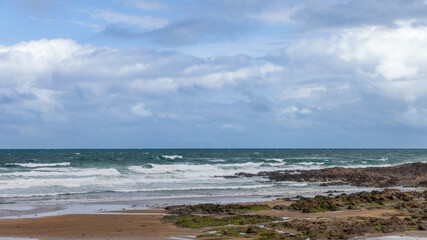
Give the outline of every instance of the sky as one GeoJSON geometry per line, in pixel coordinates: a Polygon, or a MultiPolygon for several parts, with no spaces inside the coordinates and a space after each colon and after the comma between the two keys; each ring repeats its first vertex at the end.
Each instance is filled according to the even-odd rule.
{"type": "Polygon", "coordinates": [[[0,148],[427,148],[427,0],[330,0],[326,1],[306,0],[294,1],[268,0],[34,0],[0,0],[0,148]]]}

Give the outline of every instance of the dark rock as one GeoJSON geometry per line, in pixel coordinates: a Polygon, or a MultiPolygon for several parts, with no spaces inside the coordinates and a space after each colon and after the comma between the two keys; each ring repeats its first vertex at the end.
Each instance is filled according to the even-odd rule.
{"type": "Polygon", "coordinates": [[[281,228],[287,228],[296,229],[300,232],[304,233],[312,239],[347,239],[354,236],[361,236],[368,233],[379,233],[396,232],[412,230],[421,227],[413,220],[406,220],[393,217],[388,219],[365,217],[352,217],[354,218],[327,220],[294,220],[280,223],[281,228]]]}
{"type": "Polygon", "coordinates": [[[320,185],[323,186],[348,184],[356,186],[371,186],[378,187],[403,186],[419,187],[427,186],[427,163],[423,162],[418,162],[416,163],[410,163],[389,167],[350,168],[337,167],[314,170],[300,170],[297,174],[292,170],[283,171],[261,172],[257,174],[243,173],[245,172],[238,173],[234,176],[243,177],[248,177],[259,176],[267,178],[273,181],[285,181],[308,182],[325,182],[320,185]]]}
{"type": "Polygon", "coordinates": [[[422,192],[414,191],[401,192],[401,191],[394,189],[386,189],[382,191],[362,192],[350,194],[351,195],[342,194],[334,197],[318,195],[312,198],[302,198],[290,205],[289,209],[299,210],[303,212],[334,211],[338,210],[343,207],[347,206],[348,209],[356,208],[357,205],[370,204],[375,206],[388,204],[395,209],[408,209],[420,215],[424,206],[423,200],[427,198],[427,191],[422,192]]]}
{"type": "Polygon", "coordinates": [[[256,231],[257,233],[256,228],[252,227],[248,227],[246,231],[247,235],[248,234],[256,233],[256,231]]]}
{"type": "Polygon", "coordinates": [[[290,201],[292,201],[292,199],[288,197],[284,197],[286,198],[277,198],[277,200],[290,201]]]}
{"type": "Polygon", "coordinates": [[[277,205],[272,208],[275,210],[284,210],[288,209],[288,207],[284,205],[277,205]]]}

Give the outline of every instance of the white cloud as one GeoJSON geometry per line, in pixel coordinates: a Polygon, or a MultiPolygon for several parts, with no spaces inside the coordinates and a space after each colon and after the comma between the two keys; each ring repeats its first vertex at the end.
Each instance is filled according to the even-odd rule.
{"type": "Polygon", "coordinates": [[[297,106],[293,105],[285,109],[283,109],[280,113],[283,115],[287,115],[294,116],[295,118],[295,114],[308,114],[312,112],[310,109],[306,108],[298,108],[297,106]]]}
{"type": "Polygon", "coordinates": [[[209,90],[220,90],[228,87],[239,87],[244,84],[255,85],[262,85],[268,83],[273,83],[281,80],[275,75],[284,72],[283,67],[268,62],[260,65],[256,63],[246,67],[239,67],[232,69],[224,69],[224,66],[216,66],[215,64],[195,65],[191,65],[183,70],[184,76],[171,78],[141,79],[137,79],[131,84],[131,88],[143,92],[157,93],[174,92],[180,89],[188,89],[201,88],[209,90]]]}
{"type": "Polygon", "coordinates": [[[284,127],[294,129],[301,128],[309,128],[316,124],[320,123],[319,122],[315,115],[313,114],[313,110],[308,107],[297,106],[295,105],[290,105],[290,106],[280,109],[276,112],[276,116],[279,121],[281,125],[286,126],[284,127]]]}
{"type": "Polygon", "coordinates": [[[96,19],[101,19],[110,23],[120,23],[138,26],[143,29],[158,29],[163,27],[168,24],[168,20],[164,18],[161,18],[149,16],[142,16],[127,14],[119,13],[108,10],[97,10],[93,12],[92,11],[91,16],[96,19]]]}
{"type": "Polygon", "coordinates": [[[145,108],[147,107],[143,104],[145,103],[139,103],[131,107],[131,109],[132,113],[138,116],[144,117],[151,116],[152,114],[150,110],[151,109],[145,108]]]}
{"type": "Polygon", "coordinates": [[[231,63],[229,64],[213,59],[202,59],[175,53],[166,54],[161,52],[137,50],[132,51],[109,48],[101,48],[88,45],[81,45],[70,39],[43,39],[37,41],[23,42],[10,46],[0,46],[0,104],[0,109],[9,114],[18,114],[22,116],[32,116],[36,113],[44,119],[52,121],[67,121],[76,117],[75,111],[85,111],[92,116],[108,114],[119,116],[125,118],[130,113],[142,116],[149,116],[152,112],[142,104],[133,104],[137,102],[143,102],[147,104],[154,102],[159,106],[165,104],[162,98],[166,96],[168,100],[178,98],[183,93],[193,93],[202,90],[207,91],[247,89],[268,84],[276,84],[280,82],[280,75],[284,70],[282,66],[266,61],[254,61],[250,58],[240,58],[237,63],[233,57],[222,59],[231,63]],[[127,110],[122,106],[132,106],[131,111],[127,110]]]}
{"type": "Polygon", "coordinates": [[[321,85],[317,86],[305,86],[297,87],[290,89],[285,89],[283,92],[282,99],[302,98],[306,98],[310,97],[313,93],[318,92],[322,92],[326,91],[326,90],[325,86],[321,85]]]}
{"type": "Polygon", "coordinates": [[[375,73],[376,73],[384,77],[385,79],[390,80],[401,78],[405,78],[415,76],[417,72],[418,68],[419,67],[409,67],[405,65],[402,61],[394,61],[390,59],[382,61],[380,61],[380,63],[375,69],[375,73]]]}
{"type": "Polygon", "coordinates": [[[400,24],[399,28],[371,27],[366,27],[355,29],[351,29],[346,31],[337,42],[337,50],[338,56],[347,61],[355,61],[360,64],[373,60],[375,65],[375,69],[374,73],[388,80],[411,77],[417,74],[419,68],[424,68],[425,64],[427,60],[427,56],[418,53],[427,50],[426,42],[427,40],[427,27],[412,27],[407,24],[400,24]]]}
{"type": "Polygon", "coordinates": [[[264,63],[266,64],[259,65],[255,64],[251,66],[247,67],[243,67],[233,70],[229,70],[217,71],[212,73],[208,73],[201,76],[187,78],[183,79],[183,83],[184,87],[201,87],[209,89],[220,89],[226,86],[232,86],[239,85],[243,83],[252,85],[263,84],[267,82],[274,82],[280,80],[273,75],[282,72],[285,70],[283,67],[270,63],[264,63]]]}
{"type": "Polygon", "coordinates": [[[397,34],[401,29],[370,27],[347,30],[338,35],[323,39],[310,39],[294,44],[279,57],[254,58],[247,56],[227,56],[211,58],[199,58],[178,53],[150,51],[141,49],[124,50],[81,45],[70,39],[58,39],[23,42],[10,46],[0,46],[0,111],[9,119],[36,120],[41,122],[76,123],[97,122],[101,118],[118,125],[126,123],[139,122],[135,116],[153,118],[157,121],[188,125],[209,124],[225,130],[238,126],[248,130],[257,124],[263,125],[262,119],[269,119],[268,124],[278,124],[286,128],[311,127],[331,123],[344,126],[346,122],[362,122],[367,125],[378,123],[377,119],[386,118],[394,124],[406,124],[410,126],[421,126],[426,107],[424,103],[427,95],[426,74],[427,70],[426,57],[419,53],[427,50],[423,43],[424,29],[405,26],[407,35],[403,36],[397,34]],[[253,111],[261,111],[265,114],[260,121],[252,125],[253,111]],[[407,111],[409,104],[417,111],[407,111]],[[382,37],[381,43],[376,39],[382,37]]]}
{"type": "MultiPolygon", "coordinates": [[[[0,62],[0,71],[5,74],[14,79],[23,80],[29,82],[28,78],[32,79],[38,75],[49,74],[55,69],[60,68],[63,63],[72,57],[78,57],[79,54],[87,54],[93,51],[95,49],[89,47],[76,44],[74,41],[65,39],[59,39],[49,40],[43,39],[39,41],[24,42],[8,47],[4,46],[0,46],[0,53],[4,60],[0,62]]],[[[5,78],[1,78],[0,80],[8,80],[5,78]]]]}
{"type": "MultiPolygon", "coordinates": [[[[307,69],[315,69],[331,76],[342,74],[352,74],[351,78],[369,86],[365,90],[369,89],[385,96],[412,101],[427,95],[427,87],[423,80],[427,75],[427,55],[422,53],[427,52],[427,27],[414,27],[406,23],[399,23],[397,28],[391,28],[375,26],[367,26],[343,30],[340,34],[335,35],[325,38],[306,39],[291,46],[287,52],[288,56],[302,64],[306,64],[307,69]],[[409,92],[413,97],[408,97],[409,92]]],[[[312,75],[320,74],[311,72],[312,75]]]]}

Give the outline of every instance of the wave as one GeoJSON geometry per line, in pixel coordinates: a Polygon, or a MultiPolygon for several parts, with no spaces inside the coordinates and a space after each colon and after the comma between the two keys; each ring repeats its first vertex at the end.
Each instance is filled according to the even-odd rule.
{"type": "Polygon", "coordinates": [[[58,168],[53,169],[43,168],[35,169],[31,171],[27,172],[18,172],[0,173],[0,177],[4,176],[27,177],[47,177],[70,176],[74,176],[78,177],[99,175],[102,176],[120,176],[121,174],[119,171],[113,168],[104,169],[92,168],[82,169],[84,168],[78,168],[56,169],[58,168]],[[50,170],[48,171],[36,171],[38,170],[50,170]]]}
{"type": "Polygon", "coordinates": [[[18,166],[31,168],[40,167],[45,167],[62,166],[69,166],[72,164],[69,162],[63,162],[59,163],[10,163],[6,165],[14,165],[18,166]]]}
{"type": "Polygon", "coordinates": [[[210,186],[190,187],[170,188],[161,188],[151,189],[131,190],[123,190],[113,191],[116,192],[142,192],[163,191],[180,191],[201,190],[217,190],[238,189],[252,189],[270,187],[274,186],[274,184],[268,184],[264,185],[258,185],[238,186],[210,186]]]}
{"type": "Polygon", "coordinates": [[[184,191],[207,190],[227,190],[250,189],[256,189],[260,188],[273,187],[273,184],[269,184],[265,185],[259,185],[237,186],[225,186],[227,185],[219,186],[211,186],[189,187],[167,188],[145,189],[117,189],[101,191],[98,190],[94,191],[89,190],[87,191],[66,191],[68,192],[63,191],[44,193],[35,193],[31,194],[27,193],[7,194],[0,194],[0,198],[3,197],[23,197],[46,196],[57,196],[82,194],[101,193],[126,193],[149,192],[158,192],[163,191],[161,192],[172,191],[184,191]]]}
{"type": "MultiPolygon", "coordinates": [[[[233,174],[242,171],[254,173],[258,172],[263,162],[258,163],[250,162],[245,163],[231,164],[188,164],[184,163],[170,164],[161,165],[163,164],[153,164],[153,163],[141,166],[129,166],[127,169],[131,171],[143,174],[155,175],[159,176],[159,174],[174,175],[187,178],[211,178],[215,176],[220,176],[233,174]]],[[[277,168],[270,167],[272,170],[277,168]]],[[[268,168],[266,166],[263,170],[268,168]]]]}
{"type": "Polygon", "coordinates": [[[84,178],[44,178],[18,179],[4,180],[0,180],[0,189],[3,190],[24,189],[40,187],[41,188],[49,188],[55,186],[60,186],[70,188],[76,188],[80,187],[84,185],[95,184],[100,184],[96,177],[88,177],[84,178]]]}
{"type": "Polygon", "coordinates": [[[221,159],[212,159],[207,161],[211,162],[224,162],[227,160],[221,159]]]}
{"type": "Polygon", "coordinates": [[[184,157],[180,155],[163,155],[160,157],[167,159],[173,160],[177,159],[181,159],[184,157]]]}
{"type": "Polygon", "coordinates": [[[297,187],[303,187],[308,186],[308,183],[302,182],[286,182],[287,185],[297,187]]]}
{"type": "MultiPolygon", "coordinates": [[[[257,173],[261,171],[293,170],[308,170],[325,168],[324,163],[314,162],[305,162],[289,165],[283,162],[248,162],[244,163],[231,163],[227,164],[223,163],[199,164],[180,163],[172,164],[159,164],[151,163],[138,166],[137,165],[126,167],[132,174],[137,174],[144,178],[150,178],[163,179],[167,178],[174,179],[190,179],[195,180],[212,179],[213,177],[228,176],[241,172],[252,173],[257,173]]],[[[332,165],[327,167],[333,167],[332,165]]]]}
{"type": "MultiPolygon", "coordinates": [[[[57,167],[43,166],[38,168],[22,169],[18,172],[0,173],[0,197],[8,195],[18,197],[28,194],[32,196],[50,194],[54,195],[78,192],[86,192],[90,193],[102,191],[121,192],[148,192],[177,191],[176,195],[181,191],[195,191],[212,190],[212,194],[216,195],[222,192],[239,193],[246,191],[242,189],[255,189],[254,193],[266,192],[272,189],[271,183],[261,178],[247,178],[227,179],[219,176],[230,176],[239,172],[256,173],[263,171],[320,169],[326,167],[320,163],[311,162],[288,164],[277,161],[273,162],[260,161],[262,162],[228,163],[217,163],[193,164],[182,162],[175,162],[171,164],[159,164],[151,163],[143,165],[139,165],[104,168],[80,168],[55,166],[57,167]]],[[[287,186],[304,189],[310,186],[305,183],[283,183],[287,186]]],[[[389,166],[393,164],[374,165],[356,165],[344,167],[355,167],[389,166]]],[[[157,193],[146,193],[150,196],[157,193]]],[[[330,165],[333,167],[338,165],[330,165]]],[[[276,182],[274,188],[276,189],[276,182]]]]}
{"type": "Polygon", "coordinates": [[[301,162],[296,164],[309,166],[312,165],[322,165],[325,163],[313,162],[301,162]]]}
{"type": "Polygon", "coordinates": [[[267,158],[264,160],[269,161],[271,161],[282,162],[286,159],[280,158],[267,158]]]}

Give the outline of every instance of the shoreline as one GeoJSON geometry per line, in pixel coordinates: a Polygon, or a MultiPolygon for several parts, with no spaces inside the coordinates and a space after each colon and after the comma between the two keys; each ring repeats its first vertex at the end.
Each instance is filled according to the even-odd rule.
{"type": "Polygon", "coordinates": [[[212,196],[210,197],[187,197],[165,198],[155,198],[147,200],[135,201],[112,201],[74,202],[56,203],[51,201],[47,202],[21,202],[0,204],[0,220],[20,219],[25,218],[36,218],[76,214],[102,214],[108,212],[127,210],[149,210],[168,207],[172,205],[191,204],[216,203],[221,204],[270,201],[275,199],[279,196],[272,196],[268,197],[264,196],[212,196]]]}
{"type": "MultiPolygon", "coordinates": [[[[253,195],[249,196],[245,195],[207,196],[194,196],[162,197],[145,199],[123,200],[105,200],[63,201],[28,201],[0,203],[0,220],[4,219],[27,218],[33,218],[53,216],[69,214],[81,214],[96,213],[101,212],[98,210],[107,211],[115,211],[124,209],[150,209],[169,206],[173,205],[190,204],[217,203],[222,204],[235,203],[262,202],[271,201],[280,198],[293,198],[297,196],[310,197],[317,195],[340,194],[344,193],[349,194],[357,192],[366,191],[382,190],[385,188],[365,187],[356,187],[348,185],[321,187],[323,190],[315,193],[307,192],[300,192],[290,195],[286,193],[282,194],[268,195],[253,195]],[[346,186],[351,187],[351,190],[345,190],[346,186]],[[334,187],[334,191],[330,187],[334,187]]],[[[409,191],[422,189],[415,187],[404,187],[398,186],[393,188],[403,191],[409,191]]]]}
{"type": "MultiPolygon", "coordinates": [[[[306,239],[301,236],[323,239],[327,236],[337,236],[348,239],[373,239],[388,236],[393,239],[398,239],[402,234],[405,240],[412,236],[416,239],[427,239],[427,191],[424,185],[427,173],[418,170],[411,174],[419,185],[414,188],[399,187],[395,189],[374,188],[376,182],[372,181],[371,186],[366,186],[364,181],[360,190],[372,189],[368,192],[344,193],[340,191],[323,192],[318,196],[294,196],[290,198],[278,196],[227,196],[162,198],[139,201],[134,200],[130,201],[82,202],[76,203],[56,202],[35,203],[27,202],[0,204],[0,240],[25,238],[38,239],[74,239],[78,238],[91,239],[170,239],[187,240],[202,235],[199,239],[255,239],[264,234],[279,237],[267,239],[280,239],[286,236],[296,239],[306,239]],[[318,225],[330,231],[319,235],[318,225]],[[417,229],[420,231],[399,232],[399,228],[404,231],[417,229]],[[349,232],[340,232],[343,228],[349,228],[349,232]],[[366,220],[372,224],[366,225],[366,220]],[[355,229],[350,228],[361,225],[355,229]]],[[[395,173],[395,175],[389,175],[384,183],[396,182],[408,182],[408,177],[401,171],[420,167],[426,168],[427,162],[373,169],[382,173],[395,173]]],[[[314,176],[311,180],[320,183],[325,171],[330,182],[334,180],[331,171],[341,178],[347,178],[350,185],[361,172],[357,170],[348,170],[346,175],[334,168],[323,170],[307,170],[302,176],[314,176]]],[[[280,172],[264,173],[259,173],[275,181],[286,180],[297,177],[294,173],[280,172]]],[[[376,172],[372,172],[372,180],[382,176],[376,172]]],[[[330,186],[338,189],[343,186],[330,186]]]]}
{"type": "MultiPolygon", "coordinates": [[[[136,207],[131,209],[107,211],[105,209],[96,213],[76,214],[68,214],[56,215],[32,218],[26,218],[4,219],[0,220],[0,240],[5,239],[14,239],[18,240],[31,239],[41,239],[45,240],[58,239],[75,239],[79,238],[86,239],[174,239],[183,240],[194,239],[198,236],[204,234],[205,228],[185,228],[178,226],[173,222],[164,221],[162,217],[175,215],[169,211],[167,207],[162,207],[146,209],[139,209],[136,207]]],[[[288,210],[281,211],[273,210],[274,206],[289,206],[296,201],[272,200],[264,201],[216,204],[220,206],[238,205],[240,206],[257,204],[266,205],[271,209],[253,211],[248,213],[250,215],[265,215],[282,218],[286,220],[305,220],[309,219],[318,220],[327,219],[332,221],[356,217],[369,217],[382,218],[394,214],[398,210],[382,209],[358,209],[322,212],[317,212],[305,213],[288,210]]],[[[385,239],[383,237],[387,237],[391,239],[397,239],[401,236],[404,237],[399,239],[427,239],[427,231],[413,231],[409,232],[402,232],[378,234],[371,234],[349,238],[354,240],[363,239],[385,239]]],[[[200,206],[209,204],[194,204],[190,206],[200,206]]],[[[215,239],[213,238],[197,238],[198,239],[215,239]]],[[[241,239],[233,237],[227,239],[241,239]]],[[[256,238],[243,238],[246,239],[258,239],[256,238]]]]}

